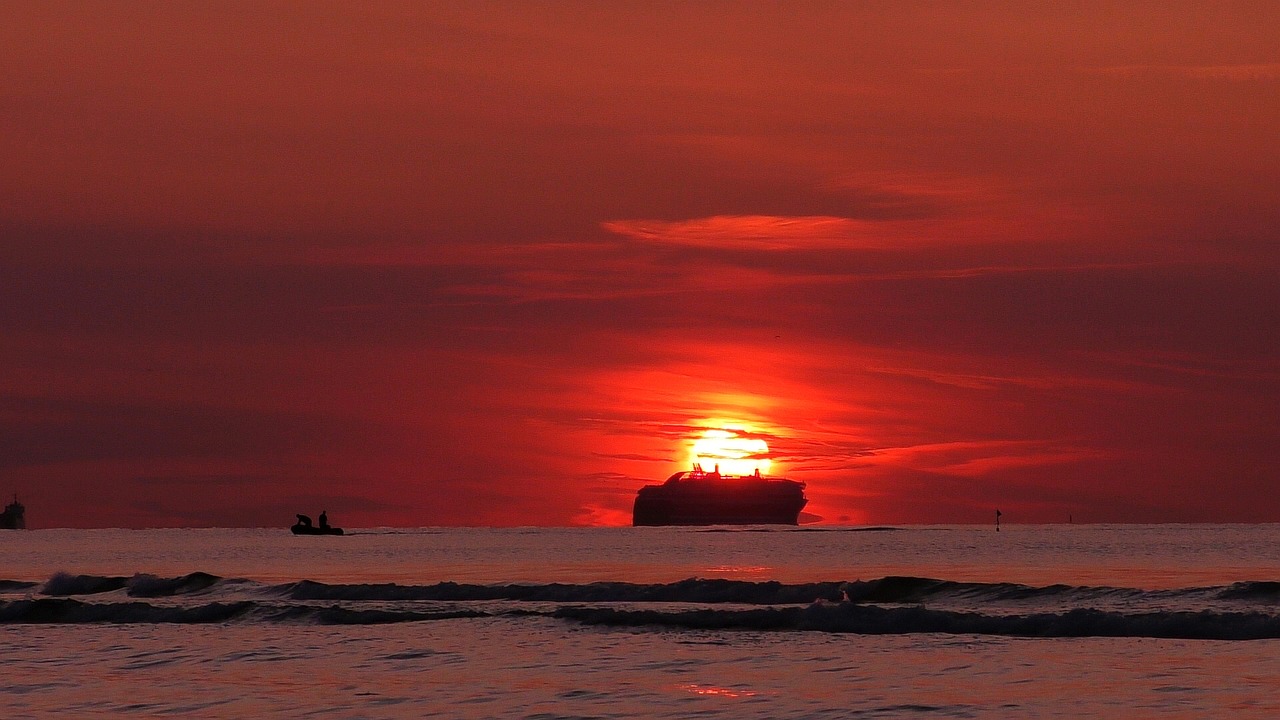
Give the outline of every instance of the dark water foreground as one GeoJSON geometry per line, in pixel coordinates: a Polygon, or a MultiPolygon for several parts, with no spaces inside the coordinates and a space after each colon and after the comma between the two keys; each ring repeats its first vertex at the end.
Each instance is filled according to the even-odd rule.
{"type": "Polygon", "coordinates": [[[823,529],[380,530],[338,538],[296,538],[281,530],[33,531],[0,538],[0,641],[5,643],[6,672],[0,680],[0,715],[13,718],[150,716],[165,717],[557,718],[1134,717],[1279,717],[1280,567],[1258,548],[1280,540],[1276,526],[1043,527],[991,531],[979,528],[823,529]]]}

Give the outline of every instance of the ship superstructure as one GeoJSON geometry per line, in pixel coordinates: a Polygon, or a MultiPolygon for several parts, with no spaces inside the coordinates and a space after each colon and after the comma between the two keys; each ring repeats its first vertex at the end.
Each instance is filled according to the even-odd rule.
{"type": "Polygon", "coordinates": [[[725,475],[716,470],[708,472],[696,465],[692,470],[674,473],[661,485],[646,485],[638,491],[633,510],[633,526],[744,524],[798,524],[799,513],[807,503],[803,482],[760,475],[758,471],[753,475],[725,475]]]}

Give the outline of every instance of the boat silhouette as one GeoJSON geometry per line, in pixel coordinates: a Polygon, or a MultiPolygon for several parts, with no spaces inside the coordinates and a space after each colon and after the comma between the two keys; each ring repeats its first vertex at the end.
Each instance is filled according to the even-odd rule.
{"type": "Polygon", "coordinates": [[[716,470],[708,472],[696,465],[692,470],[677,472],[660,485],[647,485],[639,490],[633,508],[633,526],[745,524],[798,524],[799,513],[808,502],[804,493],[805,483],[794,480],[762,476],[759,472],[748,476],[725,475],[716,470]]]}
{"type": "Polygon", "coordinates": [[[0,515],[0,529],[25,529],[25,507],[18,501],[16,493],[12,502],[5,506],[4,510],[0,515]]]}
{"type": "Polygon", "coordinates": [[[328,525],[326,513],[322,512],[320,516],[320,525],[313,525],[310,517],[303,514],[297,514],[297,522],[290,529],[294,535],[344,535],[343,528],[328,525]]]}

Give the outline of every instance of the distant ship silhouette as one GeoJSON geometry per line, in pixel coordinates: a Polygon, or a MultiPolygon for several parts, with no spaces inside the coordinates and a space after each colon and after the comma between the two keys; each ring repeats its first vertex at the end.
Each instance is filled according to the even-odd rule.
{"type": "Polygon", "coordinates": [[[744,524],[798,524],[799,513],[807,503],[803,482],[762,476],[759,471],[749,476],[722,475],[718,469],[707,473],[700,465],[691,470],[674,473],[662,485],[647,485],[639,490],[633,508],[633,526],[744,524]]]}
{"type": "Polygon", "coordinates": [[[7,505],[2,513],[0,513],[0,529],[25,529],[25,508],[18,500],[15,493],[13,502],[7,505]]]}

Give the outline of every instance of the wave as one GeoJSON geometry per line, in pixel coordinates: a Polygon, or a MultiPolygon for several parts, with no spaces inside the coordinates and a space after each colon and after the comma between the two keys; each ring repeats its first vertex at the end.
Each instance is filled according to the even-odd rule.
{"type": "Polygon", "coordinates": [[[63,598],[40,598],[0,602],[0,622],[11,623],[207,623],[229,621],[245,613],[253,607],[251,602],[217,603],[194,607],[157,606],[142,602],[98,604],[63,598]]]}
{"type": "Polygon", "coordinates": [[[304,581],[277,586],[275,591],[294,600],[368,601],[406,601],[413,600],[458,601],[601,602],[728,603],[772,605],[810,603],[820,599],[839,600],[844,583],[834,582],[791,584],[713,579],[689,579],[673,583],[641,584],[621,582],[599,582],[583,584],[516,584],[486,585],[443,582],[430,585],[366,584],[341,585],[304,581]]]}
{"type": "Polygon", "coordinates": [[[648,626],[697,630],[807,631],[877,635],[923,633],[963,634],[1042,638],[1137,637],[1176,639],[1246,640],[1280,638],[1280,616],[1254,612],[1149,612],[1127,613],[1086,609],[1019,615],[999,615],[931,609],[921,606],[897,606],[821,601],[809,605],[742,609],[714,608],[690,610],[646,609],[569,605],[549,610],[515,610],[492,612],[470,608],[453,608],[437,610],[345,607],[338,605],[275,604],[246,600],[185,606],[157,605],[141,601],[102,603],[48,597],[0,602],[0,623],[43,624],[199,624],[240,622],[327,625],[369,625],[491,617],[544,617],[598,626],[634,628],[648,626]]]}
{"type": "Polygon", "coordinates": [[[222,581],[218,576],[201,572],[195,572],[176,578],[162,578],[148,574],[136,574],[126,584],[127,594],[132,597],[155,598],[182,595],[204,591],[222,581]]]}
{"type": "Polygon", "coordinates": [[[32,589],[40,585],[40,583],[26,581],[4,580],[0,580],[0,593],[4,593],[19,592],[32,589]]]}
{"type": "Polygon", "coordinates": [[[795,583],[693,578],[668,584],[616,582],[482,585],[448,582],[421,585],[383,584],[331,584],[308,580],[272,585],[195,571],[175,578],[142,573],[129,576],[55,574],[43,583],[0,581],[0,592],[25,593],[26,598],[0,602],[0,623],[197,623],[242,622],[336,624],[376,624],[490,616],[545,617],[604,626],[652,626],[725,630],[740,629],[874,634],[945,633],[1040,637],[1140,637],[1231,640],[1280,637],[1280,581],[1251,581],[1222,586],[1158,590],[1067,585],[1030,586],[1013,583],[977,583],[894,575],[867,581],[795,583]],[[484,601],[514,603],[515,607],[472,606],[484,601]],[[71,596],[97,596],[83,601],[71,596]]]}
{"type": "Polygon", "coordinates": [[[38,598],[0,602],[0,623],[64,624],[104,623],[109,624],[193,624],[222,623],[240,620],[261,622],[330,625],[365,625],[463,618],[483,617],[490,614],[474,610],[454,610],[434,612],[292,605],[280,606],[247,601],[205,604],[193,606],[162,606],[139,601],[122,603],[93,603],[64,598],[38,598]]]}
{"type": "Polygon", "coordinates": [[[962,582],[910,576],[891,576],[867,581],[838,581],[798,583],[693,578],[671,583],[596,582],[581,584],[472,584],[445,582],[426,585],[378,584],[331,584],[306,580],[274,586],[270,592],[295,600],[367,601],[491,601],[676,603],[771,605],[801,605],[819,601],[902,604],[960,600],[970,604],[1056,602],[1060,603],[1177,601],[1181,599],[1264,600],[1271,596],[1280,602],[1280,583],[1241,583],[1225,588],[1219,587],[1166,590],[1066,585],[1032,586],[1013,583],[962,582]]]}
{"type": "Polygon", "coordinates": [[[636,610],[590,607],[562,607],[551,616],[592,625],[619,627],[656,626],[703,630],[818,631],[836,633],[873,634],[945,633],[1049,638],[1114,637],[1134,637],[1179,639],[1247,640],[1280,638],[1280,617],[1259,613],[1173,612],[1124,613],[1085,609],[1024,615],[991,615],[930,609],[922,607],[885,607],[847,603],[817,603],[805,608],[769,608],[746,610],[713,609],[685,611],[636,610]]]}
{"type": "Polygon", "coordinates": [[[1221,590],[1217,596],[1223,599],[1233,599],[1257,601],[1280,601],[1280,582],[1272,581],[1249,581],[1235,583],[1221,590]]]}
{"type": "Polygon", "coordinates": [[[76,575],[60,572],[53,575],[49,580],[45,582],[40,592],[45,595],[56,596],[63,596],[96,594],[118,590],[124,587],[128,581],[128,577],[116,576],[76,575]]]}
{"type": "MultiPolygon", "coordinates": [[[[44,583],[40,590],[41,594],[51,596],[93,595],[125,589],[128,596],[146,598],[169,597],[203,591],[222,581],[221,577],[201,572],[195,572],[175,578],[162,578],[151,574],[139,573],[131,577],[117,576],[76,575],[59,572],[44,583]]],[[[27,587],[35,587],[34,582],[27,587]]]]}
{"type": "Polygon", "coordinates": [[[229,583],[240,583],[277,597],[311,601],[456,601],[603,602],[774,605],[802,605],[820,601],[886,604],[906,604],[960,600],[967,604],[1055,602],[1073,604],[1102,601],[1139,603],[1160,600],[1167,604],[1186,599],[1280,603],[1280,581],[1244,581],[1223,587],[1198,587],[1169,590],[1067,585],[1030,586],[1015,583],[963,582],[912,576],[890,576],[869,580],[798,583],[694,578],[669,583],[632,583],[626,582],[473,584],[448,582],[420,585],[389,583],[363,584],[332,584],[308,580],[265,586],[246,580],[230,580],[201,571],[167,579],[143,572],[130,576],[73,575],[59,572],[42,584],[0,579],[0,592],[19,592],[40,586],[38,593],[49,596],[91,595],[123,590],[128,597],[159,598],[201,593],[229,583]]]}
{"type": "MultiPolygon", "coordinates": [[[[849,582],[842,586],[843,600],[864,603],[916,603],[945,598],[992,602],[1022,602],[1036,600],[1049,600],[1118,599],[1165,595],[1165,591],[1146,591],[1138,589],[1057,584],[1045,586],[1032,586],[1015,583],[962,582],[910,576],[889,576],[873,580],[849,582]]],[[[1187,589],[1198,594],[1201,589],[1187,589]]]]}

